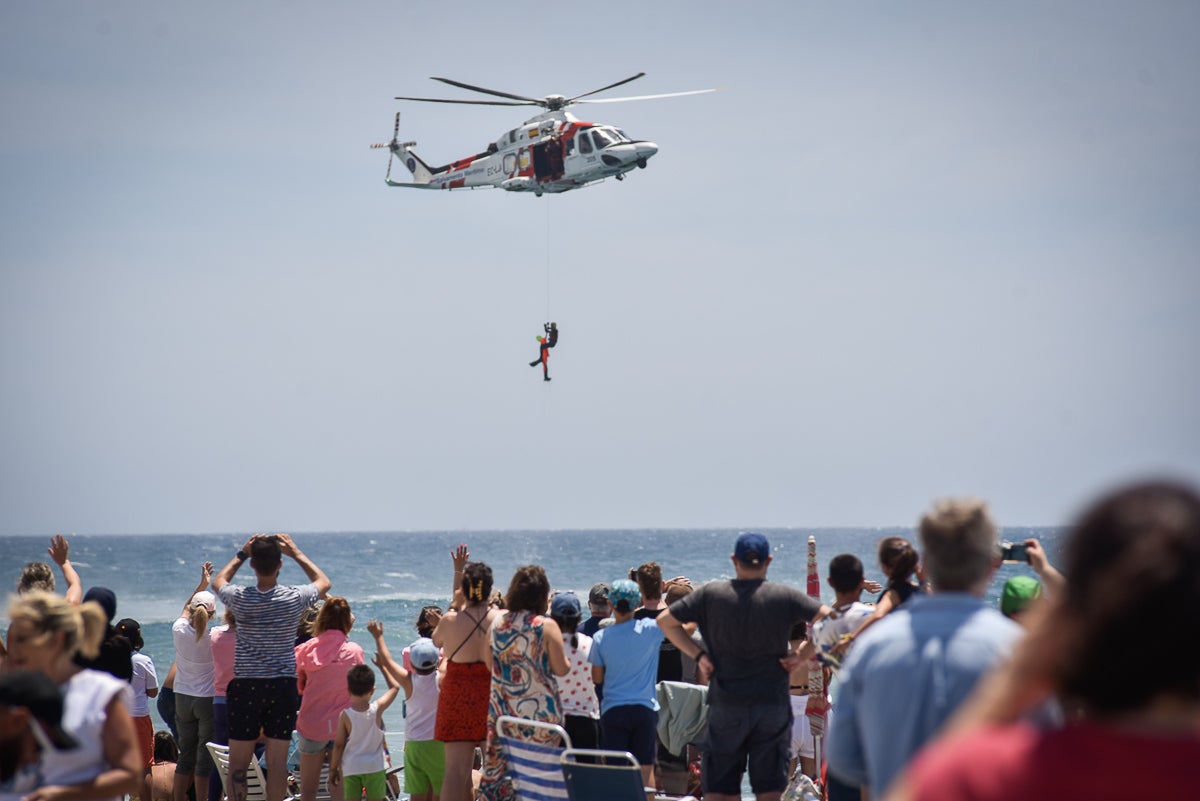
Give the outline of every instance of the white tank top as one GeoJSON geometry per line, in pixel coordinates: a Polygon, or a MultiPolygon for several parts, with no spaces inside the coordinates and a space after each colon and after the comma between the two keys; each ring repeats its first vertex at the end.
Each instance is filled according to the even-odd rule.
{"type": "Polygon", "coordinates": [[[414,672],[410,674],[413,684],[412,696],[406,700],[405,740],[410,741],[431,741],[435,739],[434,733],[439,694],[438,681],[438,672],[435,670],[427,675],[421,675],[414,672]]]}
{"type": "Polygon", "coordinates": [[[342,761],[342,775],[364,775],[387,769],[383,749],[384,731],[378,726],[377,702],[372,702],[367,711],[359,712],[350,707],[344,710],[350,721],[351,726],[342,761]]]}

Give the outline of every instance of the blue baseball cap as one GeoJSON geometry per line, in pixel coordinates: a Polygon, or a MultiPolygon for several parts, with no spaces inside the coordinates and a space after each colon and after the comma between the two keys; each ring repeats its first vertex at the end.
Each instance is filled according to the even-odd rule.
{"type": "Polygon", "coordinates": [[[752,532],[741,534],[736,542],[734,554],[738,561],[750,566],[757,566],[765,562],[770,555],[770,547],[767,538],[761,534],[752,532]]]}
{"type": "Polygon", "coordinates": [[[427,670],[435,667],[441,659],[440,651],[430,638],[422,638],[416,640],[409,646],[409,656],[412,666],[419,670],[427,670]]]}
{"type": "Polygon", "coordinates": [[[573,592],[566,591],[555,594],[551,601],[551,616],[555,618],[570,619],[578,619],[582,617],[582,607],[579,599],[573,592]]]}
{"type": "Polygon", "coordinates": [[[615,610],[619,611],[628,612],[640,606],[642,602],[642,597],[640,589],[636,583],[627,579],[621,579],[612,583],[609,595],[609,600],[615,610]],[[620,609],[622,601],[626,604],[628,608],[620,609]]]}

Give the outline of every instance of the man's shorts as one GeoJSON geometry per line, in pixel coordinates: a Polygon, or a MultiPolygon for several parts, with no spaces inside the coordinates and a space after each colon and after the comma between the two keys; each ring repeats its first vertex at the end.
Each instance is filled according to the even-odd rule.
{"type": "Polygon", "coordinates": [[[789,695],[793,718],[791,734],[791,741],[789,753],[792,758],[802,757],[815,758],[815,739],[813,735],[811,723],[805,713],[808,699],[808,695],[789,695]]]}
{"type": "Polygon", "coordinates": [[[229,720],[229,740],[256,741],[261,731],[268,738],[290,740],[296,721],[299,699],[296,679],[292,677],[270,678],[235,678],[230,681],[227,690],[227,705],[229,720]]]}
{"type": "Polygon", "coordinates": [[[748,763],[751,787],[755,794],[781,792],[786,788],[788,776],[790,735],[792,719],[791,706],[786,703],[739,703],[735,701],[709,704],[707,740],[702,762],[704,792],[740,796],[742,775],[748,763]]]}
{"type": "Polygon", "coordinates": [[[363,796],[363,791],[365,787],[365,798],[369,801],[381,801],[386,798],[387,783],[386,778],[386,771],[382,770],[367,774],[348,775],[343,777],[343,796],[346,801],[359,801],[363,796]]]}
{"type": "Polygon", "coordinates": [[[629,751],[643,767],[655,764],[657,753],[657,712],[649,707],[636,704],[613,707],[601,715],[601,748],[606,750],[629,751]]]}
{"type": "Polygon", "coordinates": [[[404,749],[404,791],[410,794],[425,793],[432,789],[433,794],[440,796],[445,772],[444,743],[436,740],[406,741],[404,749]]]}

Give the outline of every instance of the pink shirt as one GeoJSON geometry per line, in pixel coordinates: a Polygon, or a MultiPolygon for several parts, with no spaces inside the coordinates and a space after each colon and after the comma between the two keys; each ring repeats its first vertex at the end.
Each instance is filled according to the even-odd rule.
{"type": "Polygon", "coordinates": [[[364,664],[364,652],[360,646],[349,641],[341,630],[329,630],[295,647],[298,688],[303,695],[295,729],[303,736],[316,741],[333,741],[336,736],[340,712],[351,704],[345,676],[352,666],[364,664]]]}
{"type": "Polygon", "coordinates": [[[234,676],[234,663],[236,643],[236,630],[231,630],[225,625],[212,629],[210,635],[211,640],[214,671],[214,693],[216,697],[225,697],[228,683],[234,676]]]}
{"type": "Polygon", "coordinates": [[[1058,801],[1076,798],[1122,801],[1128,798],[1165,799],[1194,798],[1200,783],[1200,738],[1193,735],[1170,736],[1113,727],[1094,722],[1080,722],[1058,730],[1043,731],[1027,723],[988,727],[931,745],[913,761],[909,778],[917,801],[1058,801]]]}

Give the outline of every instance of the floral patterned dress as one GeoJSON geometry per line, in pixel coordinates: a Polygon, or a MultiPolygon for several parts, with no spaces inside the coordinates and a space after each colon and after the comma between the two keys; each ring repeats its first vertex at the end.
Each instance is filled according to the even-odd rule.
{"type": "Polygon", "coordinates": [[[492,672],[490,699],[487,724],[488,736],[481,786],[482,795],[488,801],[509,801],[514,798],[513,786],[506,777],[507,765],[496,738],[496,720],[503,715],[562,725],[562,712],[556,678],[552,671],[543,633],[544,616],[523,611],[506,613],[496,618],[491,630],[492,672]]]}

